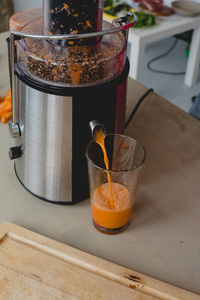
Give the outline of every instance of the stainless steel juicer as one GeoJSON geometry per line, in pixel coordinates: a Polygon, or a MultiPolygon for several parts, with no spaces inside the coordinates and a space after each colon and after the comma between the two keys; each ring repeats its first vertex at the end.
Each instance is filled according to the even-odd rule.
{"type": "Polygon", "coordinates": [[[127,81],[129,69],[129,62],[126,56],[128,29],[137,22],[137,17],[130,13],[125,17],[116,19],[111,24],[103,20],[102,16],[103,2],[99,0],[72,0],[60,1],[45,0],[43,7],[18,13],[13,16],[10,21],[11,31],[9,40],[10,67],[13,115],[12,123],[9,124],[10,134],[15,140],[15,147],[10,148],[9,153],[10,158],[15,160],[14,166],[16,175],[23,186],[34,195],[40,198],[54,203],[67,204],[73,204],[84,199],[89,196],[87,169],[85,154],[86,145],[92,139],[88,125],[91,120],[100,119],[109,133],[124,133],[127,81]]]}

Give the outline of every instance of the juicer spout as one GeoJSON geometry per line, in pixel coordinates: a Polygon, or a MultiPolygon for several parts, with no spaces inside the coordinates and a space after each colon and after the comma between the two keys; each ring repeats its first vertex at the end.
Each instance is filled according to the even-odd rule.
{"type": "Polygon", "coordinates": [[[104,136],[106,136],[106,130],[104,126],[99,122],[100,121],[96,119],[94,120],[93,120],[89,122],[89,126],[91,131],[92,137],[94,140],[94,135],[95,131],[100,130],[101,130],[104,136]]]}

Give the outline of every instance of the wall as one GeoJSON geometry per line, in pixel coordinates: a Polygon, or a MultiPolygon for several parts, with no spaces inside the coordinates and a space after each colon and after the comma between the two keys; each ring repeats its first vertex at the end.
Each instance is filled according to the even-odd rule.
{"type": "Polygon", "coordinates": [[[43,0],[33,0],[35,1],[31,0],[13,0],[14,13],[15,12],[21,11],[23,10],[34,7],[39,7],[43,6],[43,0]]]}

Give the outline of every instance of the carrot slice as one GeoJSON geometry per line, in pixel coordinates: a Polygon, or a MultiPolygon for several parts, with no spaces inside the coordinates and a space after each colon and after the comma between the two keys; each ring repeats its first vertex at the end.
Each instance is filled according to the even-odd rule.
{"type": "Polygon", "coordinates": [[[12,110],[11,112],[3,113],[1,117],[1,122],[5,124],[5,123],[11,119],[12,115],[12,110]]]}
{"type": "Polygon", "coordinates": [[[11,90],[10,88],[7,92],[7,95],[10,96],[11,96],[11,90]]]}
{"type": "Polygon", "coordinates": [[[11,104],[12,101],[11,96],[6,95],[4,98],[5,103],[6,102],[10,102],[11,104]]]}
{"type": "Polygon", "coordinates": [[[5,102],[4,101],[4,105],[3,112],[7,112],[12,111],[12,107],[11,103],[5,102]]]}
{"type": "Polygon", "coordinates": [[[6,123],[12,116],[12,104],[11,91],[10,88],[7,92],[6,97],[5,95],[4,100],[0,95],[0,115],[1,121],[2,123],[6,123]]]}
{"type": "Polygon", "coordinates": [[[4,107],[4,102],[1,102],[0,105],[0,113],[3,113],[4,107]]]}

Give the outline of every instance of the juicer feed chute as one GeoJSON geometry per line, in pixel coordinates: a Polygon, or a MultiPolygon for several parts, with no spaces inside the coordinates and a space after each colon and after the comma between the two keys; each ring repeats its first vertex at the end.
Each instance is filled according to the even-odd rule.
{"type": "MultiPolygon", "coordinates": [[[[102,22],[103,4],[103,0],[86,0],[82,1],[78,0],[56,0],[58,1],[50,0],[44,0],[44,6],[43,4],[44,14],[44,34],[56,35],[61,34],[79,34],[93,32],[97,32],[102,30],[102,22]]],[[[88,39],[66,40],[58,40],[57,43],[64,45],[72,46],[77,45],[84,45],[94,43],[101,39],[97,36],[98,37],[88,39]]]]}
{"type": "Polygon", "coordinates": [[[111,24],[102,20],[102,0],[97,0],[93,2],[86,0],[80,2],[85,6],[85,10],[78,6],[79,0],[58,1],[44,0],[43,10],[40,8],[26,11],[14,15],[10,21],[12,31],[10,35],[10,61],[11,87],[13,106],[13,119],[9,126],[11,135],[16,141],[16,146],[10,149],[9,154],[11,159],[15,159],[15,172],[19,180],[26,189],[39,198],[56,203],[73,204],[89,196],[87,169],[85,154],[85,149],[91,137],[88,125],[91,120],[100,119],[109,133],[123,133],[125,118],[127,80],[129,69],[129,63],[126,56],[128,28],[137,23],[137,17],[132,13],[123,18],[117,19],[111,24]],[[39,17],[35,18],[37,11],[39,17]],[[132,16],[133,21],[129,22],[132,16]]]}

